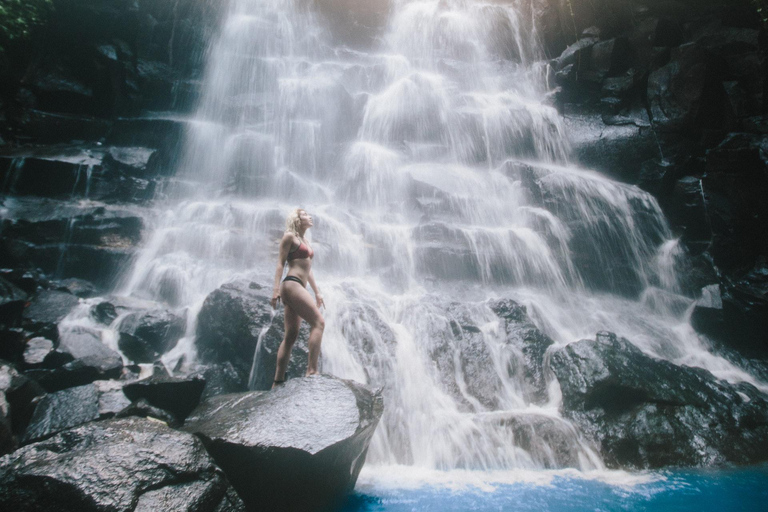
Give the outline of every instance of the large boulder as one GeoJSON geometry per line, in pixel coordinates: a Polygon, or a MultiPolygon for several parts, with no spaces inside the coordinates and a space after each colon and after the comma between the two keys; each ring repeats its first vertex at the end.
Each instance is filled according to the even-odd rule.
{"type": "Polygon", "coordinates": [[[572,343],[553,352],[550,365],[562,389],[564,415],[575,422],[600,448],[606,463],[611,467],[634,468],[658,468],[668,466],[700,466],[756,463],[768,460],[768,401],[754,386],[744,383],[733,385],[717,379],[706,370],[681,366],[647,356],[628,341],[611,333],[599,332],[595,339],[572,343]]]}
{"type": "Polygon", "coordinates": [[[40,383],[47,391],[52,392],[87,384],[97,380],[115,378],[120,376],[123,366],[122,359],[120,355],[103,344],[97,334],[88,329],[76,327],[62,331],[57,348],[46,355],[43,360],[43,366],[29,370],[25,373],[40,383]]]}
{"type": "Polygon", "coordinates": [[[223,469],[250,510],[306,511],[323,510],[344,498],[353,488],[364,462],[368,446],[383,410],[381,396],[356,383],[323,375],[292,380],[271,392],[253,392],[217,396],[204,401],[188,419],[184,429],[196,433],[219,465],[223,469]]]}
{"type": "Polygon", "coordinates": [[[182,420],[187,417],[198,404],[206,383],[202,377],[198,376],[183,378],[153,375],[149,378],[126,384],[123,390],[126,396],[133,401],[143,399],[153,406],[170,412],[175,418],[182,420]]]}
{"type": "Polygon", "coordinates": [[[117,328],[120,334],[119,347],[122,353],[129,359],[137,363],[152,363],[156,361],[164,354],[173,348],[184,334],[186,329],[186,319],[166,310],[151,310],[132,313],[123,318],[117,328]]]}
{"type": "MultiPolygon", "coordinates": [[[[270,389],[274,375],[277,350],[284,336],[283,309],[275,311],[271,309],[269,291],[258,284],[248,281],[237,281],[223,285],[207,297],[198,315],[196,345],[200,361],[204,363],[230,363],[246,381],[250,375],[259,338],[263,338],[259,353],[254,378],[255,389],[270,389]]],[[[306,373],[308,327],[303,323],[299,338],[294,346],[286,378],[301,376],[306,373]]]]}
{"type": "Polygon", "coordinates": [[[33,298],[23,312],[23,323],[25,328],[34,334],[45,337],[54,341],[58,341],[58,323],[66,317],[79,303],[79,299],[75,296],[68,293],[56,291],[42,291],[33,298]]]}
{"type": "Polygon", "coordinates": [[[0,509],[24,512],[56,510],[63,512],[176,510],[204,512],[242,510],[242,505],[231,490],[224,475],[206,452],[200,441],[190,434],[173,430],[156,421],[133,418],[90,423],[61,433],[47,440],[27,446],[0,460],[0,509]]]}

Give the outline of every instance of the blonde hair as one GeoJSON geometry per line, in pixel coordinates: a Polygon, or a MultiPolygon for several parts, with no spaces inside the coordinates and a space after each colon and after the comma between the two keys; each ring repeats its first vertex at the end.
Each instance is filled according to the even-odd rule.
{"type": "Polygon", "coordinates": [[[290,232],[299,237],[299,228],[301,223],[300,214],[301,212],[306,211],[302,208],[297,208],[290,212],[286,219],[286,231],[290,232]]]}

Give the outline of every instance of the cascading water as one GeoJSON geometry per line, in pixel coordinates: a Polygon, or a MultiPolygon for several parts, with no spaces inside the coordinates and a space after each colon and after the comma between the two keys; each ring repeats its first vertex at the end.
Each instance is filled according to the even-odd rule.
{"type": "Polygon", "coordinates": [[[550,383],[548,396],[538,396],[515,368],[523,355],[504,343],[505,335],[488,299],[510,298],[524,304],[536,325],[561,345],[608,329],[626,337],[647,353],[681,363],[706,367],[722,378],[754,381],[748,374],[706,351],[685,319],[692,300],[679,295],[674,263],[682,256],[654,199],[635,187],[623,185],[569,164],[567,135],[555,109],[547,104],[546,66],[537,49],[535,31],[516,4],[461,0],[393,0],[387,32],[374,50],[353,50],[337,45],[305,2],[280,0],[231,0],[221,33],[210,52],[203,96],[178,165],[177,182],[158,224],[123,284],[122,293],[189,308],[187,336],[167,358],[193,357],[194,319],[206,295],[226,281],[245,276],[270,286],[284,219],[287,211],[300,205],[314,214],[315,274],[327,302],[322,371],[384,387],[386,409],[367,458],[370,465],[399,464],[433,469],[602,468],[602,462],[571,424],[558,415],[558,385],[550,383]],[[471,381],[454,326],[477,325],[471,339],[485,353],[482,382],[471,381]],[[538,433],[524,443],[514,434],[521,424],[538,433]]]}

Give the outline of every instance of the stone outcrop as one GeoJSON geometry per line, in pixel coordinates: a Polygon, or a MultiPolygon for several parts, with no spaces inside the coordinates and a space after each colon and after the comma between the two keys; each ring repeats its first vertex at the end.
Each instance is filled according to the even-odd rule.
{"type": "Polygon", "coordinates": [[[551,368],[560,383],[563,399],[562,409],[565,416],[571,419],[599,446],[606,463],[613,467],[644,469],[671,466],[702,466],[757,463],[768,460],[768,401],[754,386],[744,383],[733,385],[717,379],[706,370],[682,366],[649,357],[629,342],[611,333],[599,332],[594,340],[582,340],[556,350],[551,357],[551,368]]]}
{"type": "Polygon", "coordinates": [[[91,423],[61,433],[49,439],[26,446],[0,460],[0,508],[22,512],[44,510],[77,511],[81,512],[111,510],[122,511],[175,510],[213,512],[243,510],[242,503],[231,490],[224,475],[206,452],[201,442],[190,434],[173,430],[156,421],[132,418],[91,423]]]}
{"type": "Polygon", "coordinates": [[[187,420],[184,429],[198,435],[250,510],[308,511],[325,509],[342,499],[352,490],[365,460],[368,445],[382,413],[383,404],[381,396],[356,383],[322,375],[292,380],[272,392],[254,392],[217,396],[204,401],[187,420]]]}
{"type": "Polygon", "coordinates": [[[766,71],[765,48],[761,40],[765,32],[753,1],[745,0],[682,0],[674,2],[563,0],[538,3],[537,15],[550,56],[558,90],[557,103],[574,135],[574,154],[581,164],[641,187],[656,196],[693,261],[684,282],[687,294],[700,295],[703,287],[717,285],[726,303],[723,329],[714,337],[712,329],[700,331],[724,347],[735,348],[746,357],[764,357],[764,348],[752,347],[765,337],[765,322],[749,311],[762,312],[766,298],[759,276],[768,258],[766,196],[768,192],[768,159],[765,155],[767,127],[765,97],[766,71]]]}
{"type": "MultiPolygon", "coordinates": [[[[196,345],[200,360],[205,363],[230,363],[246,382],[250,374],[259,338],[263,338],[257,360],[255,389],[269,389],[273,381],[278,347],[284,335],[283,309],[271,310],[269,291],[257,283],[246,281],[238,281],[221,286],[207,297],[198,316],[196,345]]],[[[294,346],[286,378],[294,378],[306,373],[308,328],[303,322],[299,336],[294,346]]]]}

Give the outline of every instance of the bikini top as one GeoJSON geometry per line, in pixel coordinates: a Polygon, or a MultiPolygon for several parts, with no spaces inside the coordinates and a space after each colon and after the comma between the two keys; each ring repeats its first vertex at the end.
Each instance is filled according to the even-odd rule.
{"type": "Polygon", "coordinates": [[[299,246],[295,250],[288,252],[287,260],[290,261],[297,259],[313,258],[314,253],[311,247],[310,247],[303,242],[301,242],[299,246]]]}

